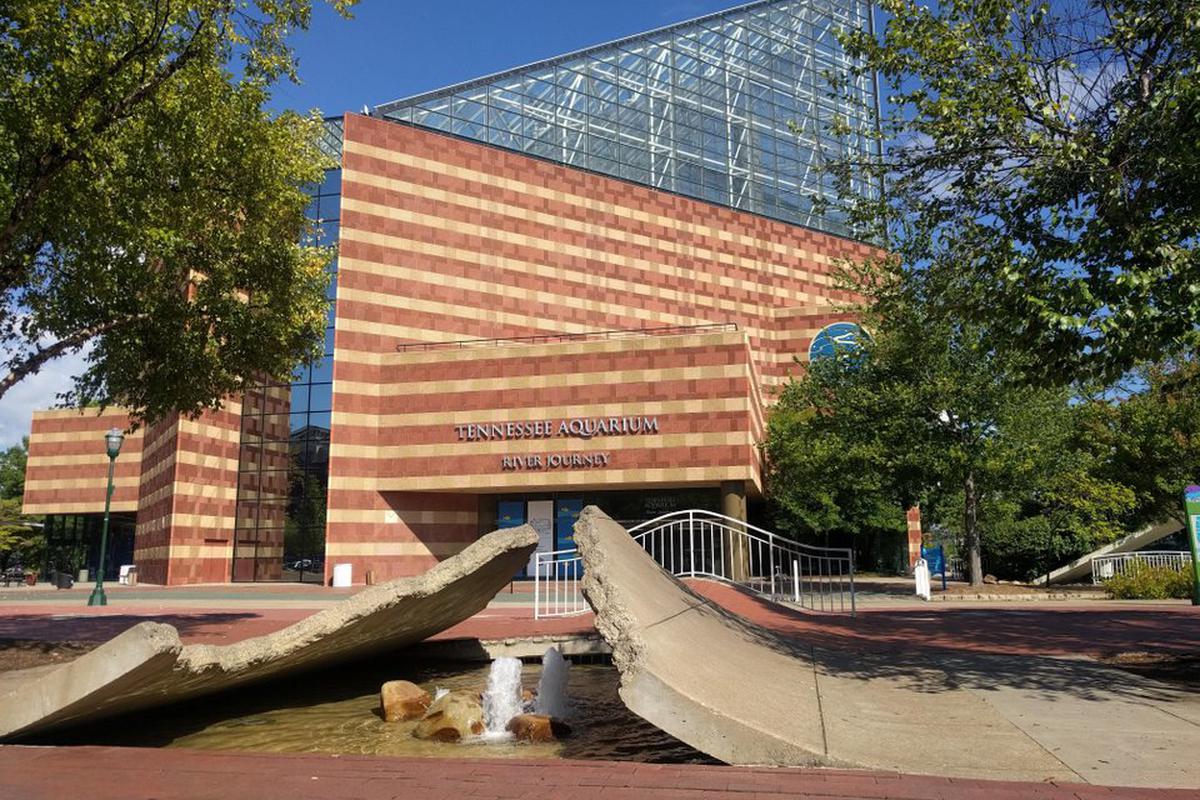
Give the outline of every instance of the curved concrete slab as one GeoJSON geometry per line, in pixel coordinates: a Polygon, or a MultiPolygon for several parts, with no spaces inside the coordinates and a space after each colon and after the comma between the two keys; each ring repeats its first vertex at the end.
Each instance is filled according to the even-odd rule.
{"type": "Polygon", "coordinates": [[[370,588],[277,632],[227,645],[182,645],[175,627],[153,622],[141,623],[72,662],[51,669],[39,668],[8,674],[0,690],[0,741],[153,706],[163,705],[276,677],[394,650],[425,639],[478,613],[528,560],[538,541],[536,530],[527,526],[488,533],[458,554],[436,565],[423,575],[396,580],[370,588]]]}
{"type": "Polygon", "coordinates": [[[729,764],[842,766],[1004,780],[1067,780],[1125,785],[1200,786],[1200,728],[1192,715],[1200,711],[1200,696],[1081,660],[920,651],[883,654],[822,648],[762,629],[704,599],[659,567],[628,533],[596,508],[586,508],[575,526],[575,539],[584,563],[583,592],[596,614],[596,628],[611,646],[621,676],[620,697],[633,712],[684,742],[729,764]],[[1098,721],[1113,735],[1095,736],[1098,721]]]}

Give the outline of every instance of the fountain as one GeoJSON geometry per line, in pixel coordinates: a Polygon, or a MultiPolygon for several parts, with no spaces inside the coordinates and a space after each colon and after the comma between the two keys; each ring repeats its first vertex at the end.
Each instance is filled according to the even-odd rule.
{"type": "MultiPolygon", "coordinates": [[[[484,739],[497,740],[510,738],[509,723],[516,717],[529,711],[522,700],[522,663],[518,658],[503,657],[493,660],[489,671],[487,687],[482,697],[485,730],[484,739]]],[[[542,663],[543,667],[532,712],[557,719],[567,716],[570,710],[566,694],[569,663],[556,648],[552,647],[543,654],[542,663]]]]}
{"type": "Polygon", "coordinates": [[[483,695],[484,718],[486,733],[491,736],[507,736],[506,726],[508,721],[522,712],[521,685],[521,675],[522,663],[518,658],[502,657],[493,661],[489,672],[487,688],[483,695]]]}
{"type": "Polygon", "coordinates": [[[560,719],[567,717],[570,711],[567,695],[568,670],[571,663],[554,647],[550,647],[544,652],[542,660],[543,668],[539,681],[534,710],[537,713],[560,719]]]}

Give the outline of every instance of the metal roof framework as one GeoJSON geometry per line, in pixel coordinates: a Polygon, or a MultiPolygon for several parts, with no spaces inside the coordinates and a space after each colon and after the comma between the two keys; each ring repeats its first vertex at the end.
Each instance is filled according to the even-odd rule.
{"type": "MultiPolygon", "coordinates": [[[[873,79],[853,74],[854,61],[840,48],[836,33],[842,29],[870,30],[872,9],[868,0],[761,0],[724,11],[375,107],[372,115],[421,126],[692,197],[845,236],[853,236],[836,205],[834,182],[822,166],[829,158],[867,160],[877,154],[878,97],[873,79]],[[832,86],[831,78],[851,81],[849,92],[832,86]]],[[[874,197],[879,185],[865,179],[853,181],[854,192],[874,197]]]]}

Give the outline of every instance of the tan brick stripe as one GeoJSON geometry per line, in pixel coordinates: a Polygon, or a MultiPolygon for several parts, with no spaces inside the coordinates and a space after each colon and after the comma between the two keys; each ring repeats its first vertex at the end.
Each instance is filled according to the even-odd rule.
{"type": "MultiPolygon", "coordinates": [[[[104,498],[102,489],[97,500],[82,502],[71,502],[43,500],[26,501],[22,508],[22,513],[26,515],[75,514],[89,514],[103,511],[104,498]]],[[[113,512],[134,512],[138,510],[138,501],[134,499],[119,500],[114,496],[109,509],[113,512]]]]}
{"type": "Polygon", "coordinates": [[[516,376],[508,378],[462,379],[450,385],[442,381],[414,381],[402,379],[394,383],[374,384],[339,380],[336,390],[341,393],[384,397],[405,396],[420,394],[440,394],[452,389],[456,393],[476,391],[508,391],[526,389],[556,388],[602,384],[662,383],[670,381],[692,381],[745,377],[745,367],[741,363],[694,368],[636,369],[568,374],[516,376]]]}
{"type": "MultiPolygon", "coordinates": [[[[475,524],[477,520],[477,511],[446,511],[434,510],[396,511],[392,509],[356,509],[341,508],[329,510],[327,518],[330,523],[390,524],[407,525],[431,525],[446,524],[469,525],[475,524]],[[396,515],[400,523],[388,523],[389,512],[396,515]]],[[[370,496],[376,496],[373,491],[370,496]]]]}
{"type": "Polygon", "coordinates": [[[149,560],[186,560],[207,558],[222,559],[228,559],[232,551],[232,542],[218,543],[208,544],[158,546],[134,549],[135,562],[139,562],[144,559],[149,560]]]}
{"type": "MultiPolygon", "coordinates": [[[[33,492],[66,489],[91,489],[104,490],[107,480],[107,472],[77,478],[61,479],[41,479],[27,480],[25,484],[26,491],[33,492]]],[[[140,476],[134,475],[125,477],[114,477],[113,484],[115,488],[137,488],[140,484],[140,476]]]]}
{"type": "Polygon", "coordinates": [[[467,547],[469,543],[465,542],[335,542],[326,543],[326,559],[357,556],[362,557],[407,556],[432,555],[440,557],[455,555],[467,547]]]}
{"type": "MultiPolygon", "coordinates": [[[[495,489],[540,490],[560,487],[601,489],[619,484],[624,489],[672,484],[706,484],[729,480],[752,480],[751,469],[748,464],[735,466],[608,470],[600,474],[589,471],[489,474],[420,477],[382,477],[375,480],[376,486],[383,491],[427,491],[431,490],[489,492],[495,489]]],[[[343,476],[331,476],[330,488],[353,488],[363,480],[359,477],[343,476]]]]}

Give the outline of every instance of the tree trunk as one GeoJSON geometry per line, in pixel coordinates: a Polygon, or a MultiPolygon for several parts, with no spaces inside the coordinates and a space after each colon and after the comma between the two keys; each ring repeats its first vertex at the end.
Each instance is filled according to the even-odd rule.
{"type": "Polygon", "coordinates": [[[981,559],[981,547],[977,523],[977,505],[978,501],[973,470],[968,470],[964,483],[964,531],[965,543],[968,553],[969,572],[970,586],[977,587],[983,585],[983,577],[981,559]]]}

